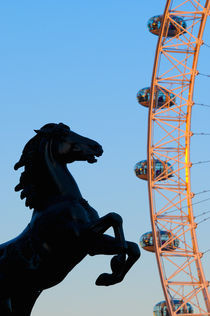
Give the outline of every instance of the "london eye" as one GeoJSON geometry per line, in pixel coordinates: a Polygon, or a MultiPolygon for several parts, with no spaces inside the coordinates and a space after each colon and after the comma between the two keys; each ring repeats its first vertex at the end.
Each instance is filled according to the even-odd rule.
{"type": "Polygon", "coordinates": [[[184,1],[176,0],[167,0],[164,13],[150,18],[148,22],[148,28],[150,32],[158,37],[152,78],[150,87],[144,87],[138,92],[137,97],[139,103],[148,108],[147,159],[139,162],[135,165],[135,172],[138,178],[146,180],[148,184],[150,214],[152,230],[143,234],[140,240],[141,246],[146,250],[155,253],[162,287],[165,299],[155,305],[153,311],[155,316],[174,316],[178,314],[210,315],[210,297],[208,291],[209,282],[205,278],[202,262],[203,253],[199,250],[196,232],[197,225],[194,217],[192,200],[194,195],[191,189],[191,170],[192,164],[190,154],[190,147],[192,134],[191,127],[191,120],[192,108],[195,102],[193,98],[195,79],[199,73],[197,66],[200,49],[203,44],[203,35],[207,19],[210,12],[210,0],[188,0],[184,1]]]}

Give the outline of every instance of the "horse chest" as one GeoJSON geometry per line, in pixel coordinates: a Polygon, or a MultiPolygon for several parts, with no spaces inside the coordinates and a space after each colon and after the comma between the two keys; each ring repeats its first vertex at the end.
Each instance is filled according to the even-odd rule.
{"type": "Polygon", "coordinates": [[[90,221],[89,215],[85,208],[78,202],[77,202],[75,203],[74,203],[63,210],[63,216],[70,221],[86,224],[88,224],[90,221]]]}
{"type": "Polygon", "coordinates": [[[39,237],[40,242],[42,242],[45,249],[50,251],[51,247],[60,247],[66,244],[70,245],[69,244],[80,237],[81,230],[86,228],[90,223],[91,221],[88,213],[82,205],[78,202],[70,203],[67,201],[59,203],[50,207],[41,213],[35,214],[31,222],[31,225],[33,229],[33,234],[39,237]]]}

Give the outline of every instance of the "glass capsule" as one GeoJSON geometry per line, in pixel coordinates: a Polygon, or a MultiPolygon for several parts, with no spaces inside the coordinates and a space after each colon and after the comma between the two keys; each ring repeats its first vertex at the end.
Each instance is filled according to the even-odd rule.
{"type": "MultiPolygon", "coordinates": [[[[165,301],[161,301],[154,306],[153,311],[154,316],[170,316],[168,312],[166,303],[165,301]]],[[[189,303],[185,303],[177,312],[176,314],[193,314],[193,309],[191,304],[189,303]]],[[[183,300],[178,300],[174,299],[173,301],[172,299],[172,303],[174,311],[175,311],[183,304],[183,300]]]]}
{"type": "MultiPolygon", "coordinates": [[[[161,107],[170,107],[174,105],[175,105],[175,96],[173,93],[169,93],[167,90],[163,89],[158,89],[156,93],[155,91],[154,103],[154,107],[160,108],[161,107]]],[[[150,87],[146,87],[138,91],[137,96],[138,103],[146,107],[149,107],[150,101],[150,87]]]]}
{"type": "MultiPolygon", "coordinates": [[[[159,159],[154,159],[152,162],[152,179],[154,180],[161,181],[166,180],[171,177],[173,176],[173,168],[170,163],[158,160],[159,159]]],[[[147,165],[147,160],[143,160],[135,164],[134,170],[137,177],[143,180],[148,180],[147,165]]]]}
{"type": "MultiPolygon", "coordinates": [[[[175,250],[179,245],[179,241],[178,239],[174,239],[170,231],[159,231],[158,234],[159,247],[165,244],[167,242],[167,243],[166,247],[162,248],[162,250],[170,251],[171,250],[175,250]],[[168,242],[171,238],[173,240],[169,242],[168,242]]],[[[153,236],[152,232],[146,232],[148,233],[144,233],[140,238],[140,244],[143,249],[147,251],[154,252],[155,252],[155,249],[153,240],[153,236]]]]}
{"type": "MultiPolygon", "coordinates": [[[[182,17],[175,16],[171,16],[175,23],[170,22],[168,23],[170,24],[166,23],[166,27],[163,36],[166,37],[173,37],[177,35],[185,33],[186,32],[182,29],[184,28],[185,29],[187,28],[187,24],[186,23],[182,17]]],[[[155,35],[160,36],[161,24],[163,16],[162,15],[158,15],[150,18],[147,25],[150,32],[155,35]]]]}

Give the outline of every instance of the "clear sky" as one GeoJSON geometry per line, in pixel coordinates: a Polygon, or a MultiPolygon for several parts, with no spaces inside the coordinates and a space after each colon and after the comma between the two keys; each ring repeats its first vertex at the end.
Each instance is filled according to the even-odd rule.
{"type": "MultiPolygon", "coordinates": [[[[3,242],[16,236],[27,225],[32,213],[19,198],[19,194],[14,192],[14,187],[18,182],[20,172],[12,169],[18,160],[24,145],[34,134],[33,129],[37,129],[49,122],[62,122],[70,126],[74,131],[98,141],[104,147],[104,154],[95,165],[90,165],[84,162],[74,163],[70,168],[80,188],[83,195],[101,216],[111,211],[117,212],[123,216],[126,239],[138,242],[140,235],[150,230],[149,212],[146,182],[136,179],[133,169],[135,163],[146,158],[147,128],[147,110],[136,103],[136,94],[139,89],[150,85],[157,38],[148,32],[146,24],[149,17],[163,13],[165,1],[116,0],[98,1],[94,0],[84,1],[59,0],[13,1],[7,0],[0,3],[1,16],[0,21],[0,94],[1,114],[0,118],[1,140],[0,188],[1,192],[0,233],[0,241],[3,242]]],[[[32,312],[32,316],[83,315],[94,316],[127,316],[152,315],[153,306],[163,298],[156,266],[154,255],[142,250],[142,257],[121,284],[106,288],[96,287],[94,283],[100,273],[109,271],[109,257],[100,256],[87,258],[75,268],[61,284],[44,292],[38,300],[32,312]]],[[[192,162],[210,160],[209,136],[194,136],[192,143],[192,162]]],[[[209,164],[194,166],[192,189],[196,192],[210,189],[209,178],[209,164]]],[[[209,120],[210,108],[194,106],[192,129],[197,132],[210,132],[209,120]]],[[[210,104],[209,92],[210,78],[198,77],[195,89],[195,101],[210,104]]],[[[200,249],[204,251],[210,248],[210,221],[205,221],[198,230],[200,249]]],[[[203,47],[200,54],[199,65],[200,72],[210,74],[210,48],[203,47]]],[[[210,279],[210,252],[204,258],[206,277],[210,279]]],[[[209,203],[205,202],[194,208],[197,213],[209,210],[209,203]]],[[[209,34],[210,25],[208,21],[204,38],[210,46],[209,34]]],[[[208,192],[195,198],[195,202],[210,197],[208,192]]]]}

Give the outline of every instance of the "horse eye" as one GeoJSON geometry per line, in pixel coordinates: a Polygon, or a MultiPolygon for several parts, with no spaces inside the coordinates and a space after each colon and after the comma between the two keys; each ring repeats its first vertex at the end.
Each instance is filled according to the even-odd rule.
{"type": "Polygon", "coordinates": [[[77,145],[79,144],[74,144],[73,146],[73,150],[76,151],[80,151],[82,149],[77,145]]]}

